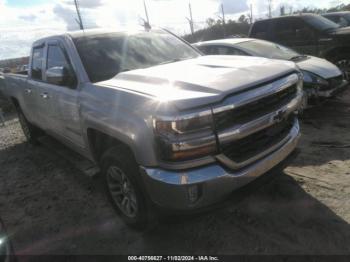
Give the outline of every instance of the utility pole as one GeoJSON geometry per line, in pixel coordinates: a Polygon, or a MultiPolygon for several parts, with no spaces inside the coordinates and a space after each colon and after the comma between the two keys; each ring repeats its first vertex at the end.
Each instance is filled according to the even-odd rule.
{"type": "Polygon", "coordinates": [[[226,23],[225,16],[224,7],[222,3],[221,5],[222,16],[223,28],[223,32],[225,38],[226,36],[226,23]]]}
{"type": "Polygon", "coordinates": [[[194,25],[192,12],[191,3],[189,3],[189,10],[190,18],[185,18],[188,20],[190,27],[191,33],[193,36],[194,32],[194,25]]]}
{"type": "Polygon", "coordinates": [[[250,20],[250,24],[253,24],[253,6],[254,5],[250,4],[250,18],[249,16],[250,20]]]}
{"type": "Polygon", "coordinates": [[[226,24],[225,17],[224,7],[222,3],[221,5],[222,17],[223,24],[225,25],[226,24]]]}
{"type": "Polygon", "coordinates": [[[285,16],[285,6],[280,6],[280,16],[285,16]]]}
{"type": "Polygon", "coordinates": [[[79,5],[78,0],[74,0],[75,5],[77,14],[78,15],[78,19],[75,19],[78,24],[80,28],[80,30],[84,30],[83,22],[81,17],[79,5]]]}
{"type": "Polygon", "coordinates": [[[268,0],[268,4],[269,14],[269,18],[272,18],[272,0],[268,0]]]}
{"type": "Polygon", "coordinates": [[[144,0],[144,7],[146,19],[146,21],[149,25],[150,24],[148,12],[146,4],[146,1],[144,0]]]}

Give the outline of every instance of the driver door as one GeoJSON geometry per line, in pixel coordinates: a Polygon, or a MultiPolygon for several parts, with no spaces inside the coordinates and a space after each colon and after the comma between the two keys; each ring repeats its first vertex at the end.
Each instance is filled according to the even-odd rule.
{"type": "Polygon", "coordinates": [[[58,41],[50,41],[47,45],[47,49],[46,72],[51,69],[54,68],[65,68],[73,81],[58,84],[50,83],[50,82],[46,73],[44,77],[46,84],[46,92],[49,96],[47,106],[46,104],[47,115],[49,119],[46,121],[50,122],[50,132],[57,136],[66,143],[75,145],[74,147],[82,148],[84,144],[81,127],[80,118],[80,109],[78,101],[78,96],[79,94],[76,75],[68,55],[63,45],[58,41]]]}

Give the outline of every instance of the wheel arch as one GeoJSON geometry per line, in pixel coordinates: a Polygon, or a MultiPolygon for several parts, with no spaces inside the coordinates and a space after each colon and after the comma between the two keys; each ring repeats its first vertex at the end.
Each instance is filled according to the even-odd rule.
{"type": "Polygon", "coordinates": [[[12,102],[16,109],[21,108],[19,103],[18,99],[12,96],[10,98],[11,103],[12,102]]]}
{"type": "Polygon", "coordinates": [[[128,153],[136,160],[135,154],[130,145],[119,139],[106,133],[94,128],[88,128],[87,131],[87,137],[91,153],[96,163],[100,163],[101,158],[104,152],[110,148],[113,147],[118,146],[122,148],[128,153]]]}

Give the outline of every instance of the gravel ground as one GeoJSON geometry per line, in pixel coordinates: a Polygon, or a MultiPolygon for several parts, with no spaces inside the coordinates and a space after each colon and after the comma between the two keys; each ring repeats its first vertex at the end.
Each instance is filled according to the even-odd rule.
{"type": "Polygon", "coordinates": [[[234,194],[224,207],[201,214],[183,217],[175,216],[163,220],[153,229],[142,233],[136,232],[126,227],[114,212],[107,200],[98,179],[87,177],[59,155],[44,146],[34,147],[26,143],[15,117],[9,118],[4,129],[0,127],[0,214],[7,228],[17,254],[184,254],[189,253],[208,254],[350,254],[350,149],[350,91],[340,98],[328,102],[319,107],[309,110],[304,117],[302,125],[303,136],[300,145],[301,152],[291,165],[282,173],[277,174],[265,183],[234,194]]]}

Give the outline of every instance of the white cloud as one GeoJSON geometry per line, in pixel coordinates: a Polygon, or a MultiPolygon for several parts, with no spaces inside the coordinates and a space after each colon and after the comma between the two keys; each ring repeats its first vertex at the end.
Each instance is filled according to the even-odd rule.
{"type": "MultiPolygon", "coordinates": [[[[104,4],[104,0],[82,0],[78,1],[80,7],[83,8],[95,8],[100,6],[104,4]]],[[[65,3],[69,5],[75,5],[74,0],[66,0],[65,3]]]]}
{"type": "MultiPolygon", "coordinates": [[[[219,4],[223,4],[224,10],[226,14],[234,14],[243,12],[248,10],[249,9],[248,5],[247,0],[237,0],[233,1],[229,0],[219,0],[219,4]]],[[[220,12],[221,8],[221,6],[219,10],[220,12]]]]}
{"type": "MultiPolygon", "coordinates": [[[[52,34],[56,34],[69,30],[79,29],[76,19],[77,18],[74,4],[74,0],[51,0],[44,4],[40,4],[32,6],[28,0],[28,7],[10,7],[5,0],[0,0],[0,59],[22,56],[28,54],[31,43],[38,38],[52,34]]],[[[240,14],[248,13],[249,6],[252,4],[255,17],[266,17],[267,13],[267,0],[146,0],[151,24],[167,28],[179,34],[189,33],[189,22],[185,19],[189,17],[189,2],[191,3],[193,16],[196,30],[206,26],[206,19],[210,17],[217,19],[220,14],[220,4],[223,3],[227,15],[227,19],[237,19],[240,14]]],[[[143,0],[79,0],[83,21],[86,28],[97,27],[113,27],[117,28],[121,26],[140,24],[141,18],[145,18],[143,0]]],[[[312,7],[316,7],[315,1],[309,0],[273,0],[273,9],[276,14],[279,12],[279,8],[282,4],[286,6],[286,11],[289,12],[289,7],[292,7],[294,11],[306,6],[312,7]]],[[[329,7],[332,0],[317,0],[317,7],[329,7]]],[[[344,3],[349,3],[350,0],[343,0],[344,3]]]]}

